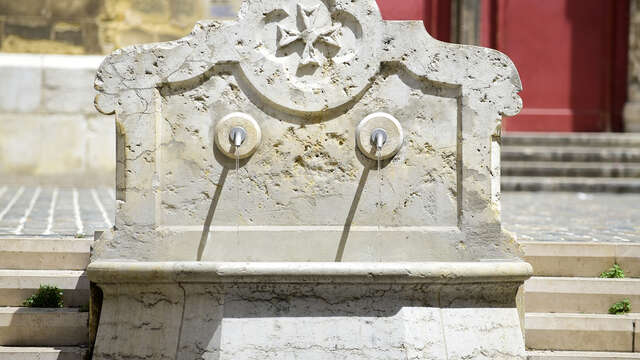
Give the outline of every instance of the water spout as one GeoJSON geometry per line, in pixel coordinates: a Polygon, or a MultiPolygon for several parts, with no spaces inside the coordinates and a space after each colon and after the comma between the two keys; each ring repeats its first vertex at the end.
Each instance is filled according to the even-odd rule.
{"type": "Polygon", "coordinates": [[[238,150],[245,141],[247,137],[247,133],[245,129],[239,126],[234,126],[231,130],[229,134],[229,139],[236,149],[235,154],[235,192],[236,214],[237,218],[236,225],[236,241],[239,242],[240,240],[240,224],[242,217],[241,211],[240,192],[240,185],[239,162],[240,159],[238,150]]]}
{"type": "Polygon", "coordinates": [[[232,144],[237,148],[239,148],[244,142],[247,137],[247,133],[245,129],[241,127],[236,127],[232,128],[229,134],[229,138],[232,144]]]}
{"type": "Polygon", "coordinates": [[[372,132],[371,139],[372,144],[376,145],[377,152],[381,151],[385,144],[386,144],[388,136],[386,131],[383,129],[377,128],[372,132]]]}

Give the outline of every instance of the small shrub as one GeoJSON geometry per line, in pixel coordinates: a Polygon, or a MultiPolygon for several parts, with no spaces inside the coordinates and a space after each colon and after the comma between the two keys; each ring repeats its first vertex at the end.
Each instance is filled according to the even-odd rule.
{"type": "Polygon", "coordinates": [[[618,302],[612,305],[609,309],[609,314],[612,314],[617,315],[629,313],[631,310],[631,304],[629,299],[625,299],[623,300],[618,302]]]}
{"type": "Polygon", "coordinates": [[[63,292],[58,287],[54,286],[45,285],[41,285],[38,291],[33,295],[24,301],[23,305],[28,307],[43,308],[63,308],[63,292]]]}
{"type": "Polygon", "coordinates": [[[621,267],[617,264],[615,264],[609,269],[601,273],[600,278],[623,278],[625,277],[624,272],[621,267]]]}

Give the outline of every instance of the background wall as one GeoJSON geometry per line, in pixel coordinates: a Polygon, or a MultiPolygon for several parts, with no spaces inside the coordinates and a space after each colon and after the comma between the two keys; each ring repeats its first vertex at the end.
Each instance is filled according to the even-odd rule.
{"type": "Polygon", "coordinates": [[[196,21],[208,18],[222,19],[235,17],[241,0],[0,0],[0,51],[16,53],[94,54],[106,54],[117,48],[139,43],[166,41],[179,38],[189,33],[196,21]]]}
{"type": "Polygon", "coordinates": [[[235,19],[241,0],[0,0],[0,178],[5,183],[35,183],[60,185],[113,184],[115,180],[115,122],[113,116],[102,116],[93,107],[94,94],[93,83],[96,71],[104,56],[115,49],[134,44],[173,40],[187,35],[199,19],[235,19]]]}
{"type": "Polygon", "coordinates": [[[38,181],[60,184],[110,184],[114,182],[115,160],[115,122],[113,116],[104,116],[98,113],[93,106],[95,73],[103,58],[99,56],[46,55],[33,54],[0,54],[0,173],[0,178],[5,182],[24,182],[35,176],[38,181]]]}

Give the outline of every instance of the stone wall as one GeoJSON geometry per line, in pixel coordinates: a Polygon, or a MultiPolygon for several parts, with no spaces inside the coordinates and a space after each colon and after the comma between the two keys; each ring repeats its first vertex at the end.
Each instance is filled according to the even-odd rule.
{"type": "Polygon", "coordinates": [[[93,106],[95,72],[104,57],[90,55],[108,53],[114,49],[134,44],[172,40],[182,37],[191,31],[196,21],[209,18],[223,19],[235,18],[241,0],[0,0],[0,129],[0,178],[4,182],[19,182],[32,181],[61,184],[77,183],[92,183],[113,184],[115,177],[115,132],[113,119],[98,114],[93,106]],[[76,56],[38,55],[34,54],[63,54],[76,56]]]}
{"type": "Polygon", "coordinates": [[[98,36],[98,27],[97,20],[102,8],[102,0],[0,0],[0,51],[4,52],[35,53],[51,53],[72,54],[95,53],[101,52],[98,36]]]}
{"type": "Polygon", "coordinates": [[[0,78],[2,82],[0,89],[0,178],[3,182],[22,181],[35,175],[40,181],[60,183],[93,183],[107,184],[115,182],[115,125],[112,118],[98,114],[92,105],[95,91],[92,87],[96,71],[103,58],[98,56],[39,55],[19,54],[0,54],[0,78]]]}
{"type": "Polygon", "coordinates": [[[241,0],[0,0],[0,52],[23,53],[88,54],[99,54],[108,53],[115,49],[133,44],[173,40],[184,36],[190,32],[196,21],[209,18],[221,19],[235,17],[241,0]]]}

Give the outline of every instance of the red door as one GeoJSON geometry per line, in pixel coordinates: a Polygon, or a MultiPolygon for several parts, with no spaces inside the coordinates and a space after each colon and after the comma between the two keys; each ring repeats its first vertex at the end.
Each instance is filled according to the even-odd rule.
{"type": "Polygon", "coordinates": [[[451,32],[451,0],[377,0],[384,19],[389,20],[423,20],[428,32],[434,37],[443,41],[449,41],[451,32]]]}
{"type": "Polygon", "coordinates": [[[627,51],[629,0],[483,0],[483,16],[482,31],[483,45],[495,48],[507,54],[514,62],[519,71],[524,88],[521,94],[525,107],[519,116],[505,120],[507,131],[622,131],[622,110],[626,97],[627,51]]]}

